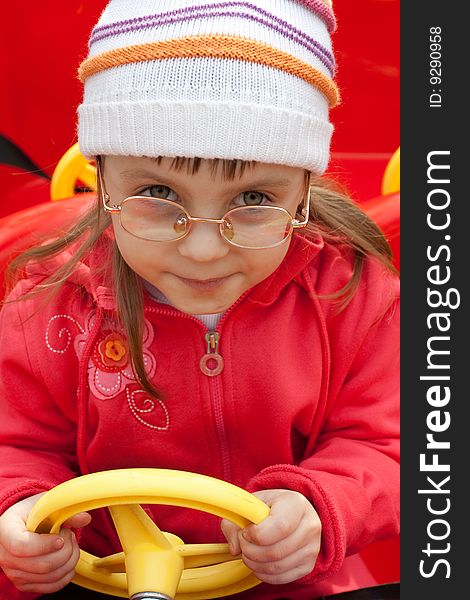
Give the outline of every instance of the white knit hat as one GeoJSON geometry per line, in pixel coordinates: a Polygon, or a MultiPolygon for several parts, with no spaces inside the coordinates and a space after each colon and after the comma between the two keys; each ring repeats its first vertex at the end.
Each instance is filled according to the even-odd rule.
{"type": "Polygon", "coordinates": [[[330,0],[262,0],[210,2],[203,0],[110,0],[91,35],[89,56],[81,65],[79,75],[84,84],[84,99],[79,108],[78,138],[82,153],[88,157],[110,154],[118,155],[217,158],[249,160],[302,167],[320,175],[328,165],[330,140],[333,129],[328,117],[329,108],[338,103],[338,91],[333,79],[335,68],[330,36],[336,25],[330,0]]]}

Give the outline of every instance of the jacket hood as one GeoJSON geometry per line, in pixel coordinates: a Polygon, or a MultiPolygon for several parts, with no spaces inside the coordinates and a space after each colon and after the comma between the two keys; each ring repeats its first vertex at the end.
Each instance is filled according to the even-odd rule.
{"type": "Polygon", "coordinates": [[[324,246],[324,239],[319,235],[307,238],[305,235],[295,235],[291,238],[289,249],[284,259],[277,269],[268,277],[253,288],[250,297],[253,302],[266,305],[273,303],[277,298],[284,287],[294,280],[303,286],[303,281],[299,276],[302,271],[316,258],[324,246]]]}

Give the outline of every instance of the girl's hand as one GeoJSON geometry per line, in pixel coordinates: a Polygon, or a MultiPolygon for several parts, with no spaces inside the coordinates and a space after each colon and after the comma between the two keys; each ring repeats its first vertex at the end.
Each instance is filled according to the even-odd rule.
{"type": "Polygon", "coordinates": [[[43,494],[38,494],[21,501],[9,508],[0,518],[0,566],[6,575],[19,590],[43,594],[56,592],[70,582],[74,575],[74,570],[79,557],[79,548],[74,534],[68,527],[83,527],[91,521],[89,513],[81,513],[72,517],[65,523],[59,535],[51,534],[38,534],[29,532],[26,528],[26,520],[32,508],[36,502],[43,494]]]}
{"type": "Polygon", "coordinates": [[[231,553],[235,556],[241,552],[243,561],[261,581],[272,584],[285,584],[301,578],[311,572],[315,564],[320,549],[321,537],[321,523],[317,513],[311,504],[302,494],[291,490],[273,489],[253,493],[271,508],[270,515],[258,525],[250,525],[242,530],[235,524],[225,519],[221,523],[222,530],[229,544],[231,553]]]}

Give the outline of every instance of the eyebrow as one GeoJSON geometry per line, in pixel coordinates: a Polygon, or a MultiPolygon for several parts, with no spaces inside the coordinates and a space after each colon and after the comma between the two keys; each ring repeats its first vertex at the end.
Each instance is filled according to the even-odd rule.
{"type": "Polygon", "coordinates": [[[287,189],[292,186],[292,182],[288,179],[284,178],[267,178],[263,179],[255,179],[252,181],[247,182],[247,185],[257,187],[274,187],[282,189],[283,188],[287,189]]]}
{"type": "Polygon", "coordinates": [[[172,182],[165,177],[160,175],[160,174],[149,170],[143,169],[128,169],[120,172],[120,176],[126,181],[131,182],[142,179],[154,179],[159,181],[159,182],[171,184],[172,182]]]}
{"type": "MultiPolygon", "coordinates": [[[[267,187],[281,189],[286,189],[292,186],[292,182],[287,178],[273,176],[275,177],[267,177],[258,179],[254,177],[254,178],[243,183],[243,184],[236,180],[233,181],[234,186],[247,188],[254,187],[267,187]]],[[[120,172],[121,177],[126,181],[132,182],[144,178],[154,179],[168,186],[175,185],[177,182],[161,175],[157,172],[144,169],[128,169],[120,172]]]]}

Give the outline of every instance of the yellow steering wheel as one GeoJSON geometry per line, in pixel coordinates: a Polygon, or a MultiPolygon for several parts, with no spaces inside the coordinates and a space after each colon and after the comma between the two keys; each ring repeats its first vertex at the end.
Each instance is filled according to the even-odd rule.
{"type": "Polygon", "coordinates": [[[256,497],[241,488],[211,477],[182,471],[149,468],[145,469],[124,469],[100,472],[82,476],[62,483],[41,497],[31,511],[27,523],[28,530],[43,533],[58,533],[65,520],[80,512],[108,506],[123,549],[122,553],[99,558],[81,550],[73,582],[96,591],[135,600],[207,600],[237,593],[257,585],[259,581],[241,559],[230,554],[227,544],[186,544],[174,534],[162,532],[139,504],[164,504],[196,509],[229,519],[243,528],[252,523],[257,524],[269,515],[269,507],[256,497]]]}

